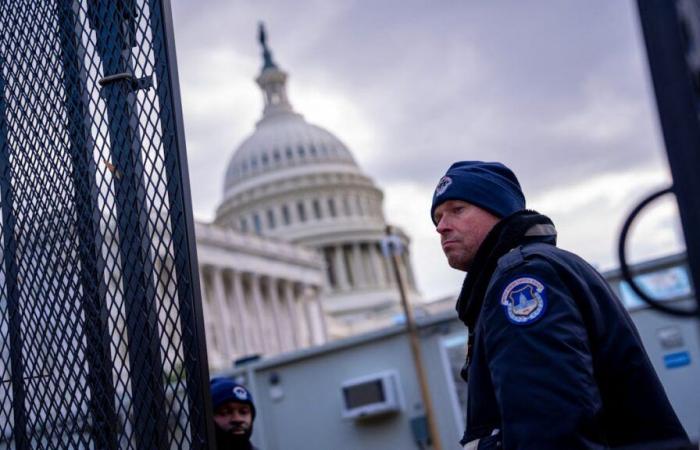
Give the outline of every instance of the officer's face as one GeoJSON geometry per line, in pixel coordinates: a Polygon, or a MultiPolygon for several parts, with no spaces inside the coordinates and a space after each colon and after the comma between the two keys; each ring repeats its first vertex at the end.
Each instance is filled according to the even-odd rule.
{"type": "Polygon", "coordinates": [[[435,211],[436,230],[441,235],[441,245],[450,266],[456,269],[464,271],[469,270],[479,247],[489,232],[500,219],[489,212],[467,202],[459,200],[448,200],[439,205],[435,211]]]}
{"type": "Polygon", "coordinates": [[[252,423],[252,411],[248,404],[239,403],[230,401],[220,406],[214,411],[214,419],[217,426],[226,432],[236,435],[245,435],[251,427],[252,423]]]}

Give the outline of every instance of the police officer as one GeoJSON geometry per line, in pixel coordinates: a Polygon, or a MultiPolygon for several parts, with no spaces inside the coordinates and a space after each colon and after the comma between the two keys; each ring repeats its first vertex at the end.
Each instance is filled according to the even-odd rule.
{"type": "Polygon", "coordinates": [[[249,441],[253,431],[253,422],[255,418],[256,411],[252,396],[246,388],[226,378],[215,378],[211,380],[210,386],[213,406],[217,449],[222,450],[257,450],[249,441]]]}
{"type": "Polygon", "coordinates": [[[600,274],[578,256],[556,247],[556,231],[551,219],[525,208],[525,199],[515,174],[502,164],[476,161],[454,163],[439,181],[433,196],[431,217],[441,238],[441,245],[451,267],[468,272],[456,305],[459,316],[469,330],[467,360],[461,376],[469,381],[466,431],[461,442],[465,449],[564,450],[622,448],[678,448],[688,443],[688,439],[643,348],[640,338],[627,312],[600,274]]]}

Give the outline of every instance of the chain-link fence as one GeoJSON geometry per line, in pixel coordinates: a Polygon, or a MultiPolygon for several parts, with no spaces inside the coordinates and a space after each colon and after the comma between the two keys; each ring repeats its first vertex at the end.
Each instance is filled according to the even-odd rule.
{"type": "Polygon", "coordinates": [[[212,432],[206,361],[190,202],[168,0],[14,0],[0,2],[0,265],[0,449],[57,448],[131,449],[206,448],[212,432]]]}

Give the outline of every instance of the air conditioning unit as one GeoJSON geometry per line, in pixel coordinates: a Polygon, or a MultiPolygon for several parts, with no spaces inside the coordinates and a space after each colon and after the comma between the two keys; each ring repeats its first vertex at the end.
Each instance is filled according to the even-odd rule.
{"type": "Polygon", "coordinates": [[[348,380],[343,383],[341,389],[343,401],[342,418],[347,419],[359,419],[399,412],[403,407],[398,375],[396,371],[390,370],[348,380]]]}

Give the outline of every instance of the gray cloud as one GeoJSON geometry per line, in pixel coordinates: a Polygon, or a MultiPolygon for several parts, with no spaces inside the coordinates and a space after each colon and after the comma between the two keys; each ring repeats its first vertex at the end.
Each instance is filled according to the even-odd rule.
{"type": "MultiPolygon", "coordinates": [[[[656,123],[656,112],[647,77],[646,58],[639,33],[634,1],[593,0],[582,2],[529,1],[439,2],[384,0],[379,2],[300,0],[296,2],[270,1],[172,0],[195,208],[199,217],[210,217],[220,198],[225,164],[237,144],[251,131],[262,109],[262,99],[253,81],[261,65],[256,36],[257,20],[266,20],[273,56],[290,75],[290,98],[295,106],[305,102],[300,92],[346,98],[362,118],[362,125],[349,115],[345,126],[329,126],[324,115],[300,109],[310,120],[327,127],[349,143],[363,168],[387,191],[409,184],[428,193],[450,162],[461,159],[503,160],[516,171],[529,198],[539,198],[556,191],[568,192],[585,182],[607,175],[657,172],[658,177],[640,177],[629,192],[647,192],[649,179],[659,183],[666,179],[665,158],[656,123]],[[372,139],[358,137],[351,130],[369,126],[372,139]]],[[[626,208],[601,202],[559,215],[566,243],[605,266],[613,261],[611,247],[626,208]],[[598,230],[597,246],[590,245],[591,233],[576,224],[594,224],[602,216],[607,228],[598,230]]],[[[430,246],[429,230],[417,222],[427,219],[426,205],[402,205],[401,191],[386,192],[392,203],[386,209],[401,217],[399,224],[417,236],[415,245],[430,246]]],[[[428,296],[440,290],[445,279],[420,268],[443,264],[438,250],[422,247],[414,252],[419,280],[428,296]]]]}

